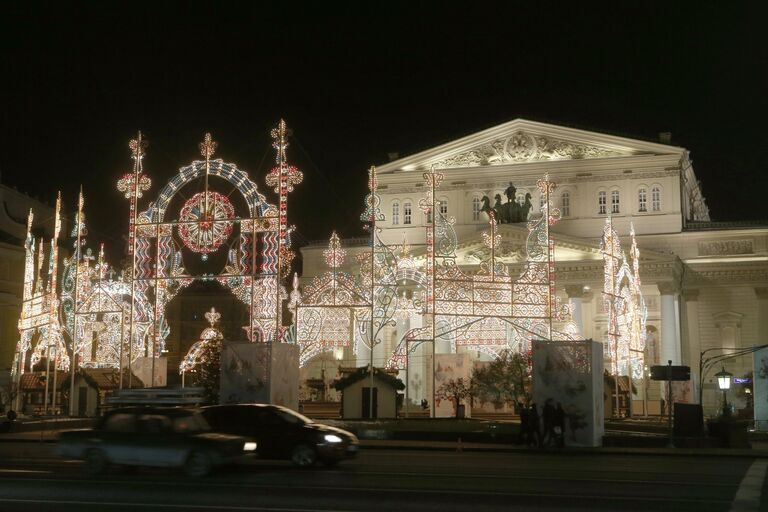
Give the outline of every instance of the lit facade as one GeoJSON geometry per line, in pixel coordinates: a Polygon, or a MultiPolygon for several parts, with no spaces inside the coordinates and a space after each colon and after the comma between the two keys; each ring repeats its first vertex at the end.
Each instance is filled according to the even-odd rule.
{"type": "MultiPolygon", "coordinates": [[[[529,202],[529,218],[534,218],[545,197],[535,184],[546,174],[557,185],[549,202],[560,211],[560,220],[552,226],[557,296],[571,307],[573,320],[584,337],[610,342],[610,313],[604,301],[605,267],[600,241],[608,217],[626,252],[639,251],[636,274],[646,310],[642,359],[647,366],[667,363],[691,365],[693,386],[676,390],[683,399],[696,399],[699,353],[707,348],[748,346],[768,342],[768,225],[712,222],[687,149],[660,143],[642,141],[518,119],[377,167],[379,207],[385,218],[377,223],[382,241],[394,247],[406,243],[418,269],[428,267],[430,213],[419,208],[420,200],[428,195],[423,174],[433,168],[444,176],[435,193],[435,211],[455,220],[457,268],[470,274],[478,271],[491,250],[487,242],[489,218],[483,207],[506,202],[514,183],[514,200],[522,206],[529,202]],[[633,225],[637,240],[634,250],[629,236],[633,225]]],[[[526,224],[498,224],[499,243],[493,256],[513,275],[519,275],[525,262],[526,224]]],[[[374,365],[386,365],[405,331],[422,327],[423,315],[401,315],[374,350],[374,365]]],[[[411,398],[429,397],[429,348],[425,345],[414,350],[412,367],[422,364],[420,371],[411,371],[411,398]]],[[[323,254],[328,242],[303,247],[303,283],[325,272],[323,254]]],[[[366,364],[370,356],[345,349],[317,356],[316,366],[366,364]]],[[[341,241],[349,256],[340,270],[356,273],[355,255],[368,252],[367,239],[341,241]]],[[[436,353],[467,351],[480,358],[490,357],[473,347],[463,347],[445,339],[435,342],[436,353]]],[[[729,367],[738,377],[751,371],[751,358],[730,360],[729,367]]],[[[719,395],[705,390],[704,403],[708,411],[716,407],[719,395]]],[[[648,398],[657,404],[661,396],[658,384],[648,384],[648,398]]],[[[413,285],[402,299],[420,298],[420,287],[413,285]]],[[[624,329],[637,329],[637,323],[617,317],[624,329]]],[[[642,409],[642,384],[635,398],[635,410],[642,409]]],[[[716,387],[707,374],[704,390],[716,387]]],[[[311,361],[305,370],[307,376],[314,372],[311,361]]]]}

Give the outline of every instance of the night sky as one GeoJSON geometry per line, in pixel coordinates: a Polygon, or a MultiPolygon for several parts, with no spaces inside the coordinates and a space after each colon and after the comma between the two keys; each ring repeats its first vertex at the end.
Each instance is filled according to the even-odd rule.
{"type": "Polygon", "coordinates": [[[21,2],[4,4],[0,25],[2,69],[2,149],[0,159],[2,182],[52,203],[59,187],[71,209],[81,182],[84,186],[93,242],[107,241],[113,255],[121,254],[129,204],[115,189],[116,180],[132,166],[126,142],[141,128],[150,142],[145,168],[154,181],[150,198],[180,167],[199,157],[197,145],[206,130],[219,142],[217,156],[241,166],[274,201],[262,178],[274,162],[269,131],[283,116],[294,132],[288,158],[305,172],[305,181],[291,197],[289,216],[297,227],[296,242],[326,238],[334,228],[347,237],[361,233],[359,219],[368,165],[386,163],[388,152],[413,153],[518,117],[651,140],[660,132],[672,131],[673,143],[689,148],[714,220],[768,219],[764,152],[768,146],[768,48],[763,16],[756,7],[708,2],[618,5],[549,2],[550,8],[531,8],[538,2],[468,3],[463,5],[381,2],[348,4],[279,2],[181,4],[137,2],[85,4],[21,2]]]}

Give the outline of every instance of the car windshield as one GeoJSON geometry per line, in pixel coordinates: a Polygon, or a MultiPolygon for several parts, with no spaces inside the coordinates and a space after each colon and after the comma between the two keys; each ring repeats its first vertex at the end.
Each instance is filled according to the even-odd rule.
{"type": "Polygon", "coordinates": [[[173,430],[178,433],[196,433],[207,432],[211,430],[210,426],[201,414],[192,414],[190,415],[180,416],[173,418],[173,430]]]}
{"type": "Polygon", "coordinates": [[[277,416],[288,423],[293,424],[305,424],[312,423],[312,420],[300,414],[289,409],[277,408],[275,412],[277,416]]]}

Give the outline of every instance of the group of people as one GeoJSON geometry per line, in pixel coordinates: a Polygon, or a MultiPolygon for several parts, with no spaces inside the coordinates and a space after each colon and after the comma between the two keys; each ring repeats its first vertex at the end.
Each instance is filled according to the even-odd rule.
{"type": "Polygon", "coordinates": [[[540,447],[553,446],[561,449],[564,444],[565,422],[565,412],[560,401],[554,407],[552,399],[546,399],[540,418],[536,403],[532,403],[528,406],[518,402],[518,409],[520,413],[520,430],[519,443],[531,447],[540,447]]]}

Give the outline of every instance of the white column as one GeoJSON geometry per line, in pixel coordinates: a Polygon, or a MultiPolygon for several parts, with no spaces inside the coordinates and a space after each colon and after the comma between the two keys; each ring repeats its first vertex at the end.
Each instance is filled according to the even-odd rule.
{"type": "Polygon", "coordinates": [[[584,285],[567,285],[565,288],[566,293],[570,301],[572,313],[572,318],[582,336],[585,337],[583,313],[583,299],[585,294],[584,285]]]}
{"type": "Polygon", "coordinates": [[[686,344],[686,357],[683,358],[683,363],[689,365],[691,369],[691,388],[694,399],[698,400],[699,376],[699,367],[701,347],[699,325],[699,309],[698,305],[699,289],[690,289],[682,291],[682,297],[684,301],[684,310],[683,331],[686,344]]]}
{"type": "Polygon", "coordinates": [[[675,306],[675,295],[678,291],[677,285],[672,282],[661,282],[656,284],[660,292],[661,324],[660,334],[661,354],[661,359],[660,364],[665,365],[670,359],[673,365],[677,365],[681,363],[681,347],[677,319],[677,314],[675,306]]]}
{"type": "Polygon", "coordinates": [[[755,345],[761,345],[768,344],[768,287],[756,287],[754,290],[757,298],[758,314],[757,318],[758,320],[758,336],[755,345]]]}

